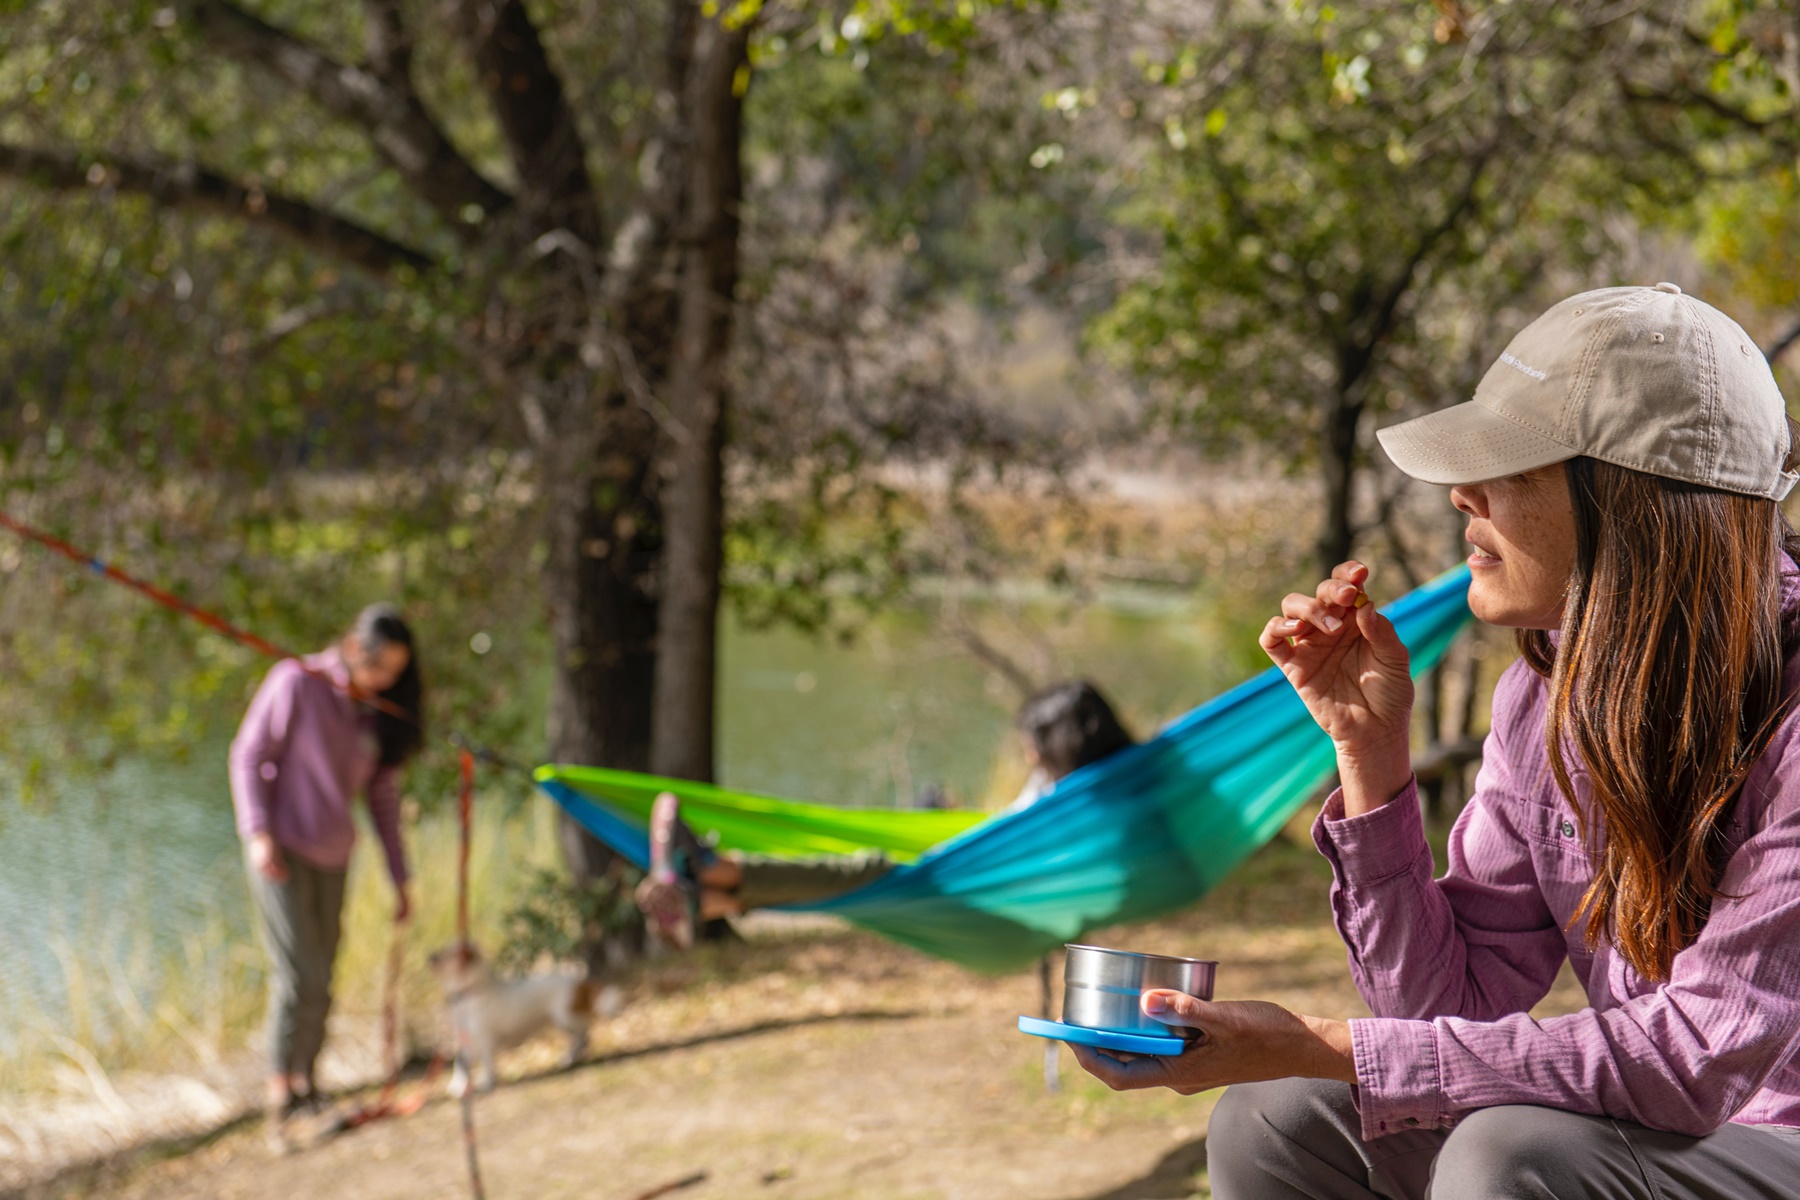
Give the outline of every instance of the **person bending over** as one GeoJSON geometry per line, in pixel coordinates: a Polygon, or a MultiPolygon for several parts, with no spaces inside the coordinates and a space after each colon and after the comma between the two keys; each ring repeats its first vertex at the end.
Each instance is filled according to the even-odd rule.
{"type": "Polygon", "coordinates": [[[269,1136],[276,1149],[288,1148],[295,1115],[321,1108],[315,1073],[331,1003],[331,980],[349,860],[355,836],[352,804],[363,793],[395,887],[397,923],[409,916],[408,876],[400,828],[400,770],[422,743],[422,680],[410,630],[394,608],[377,604],[366,609],[336,645],[305,658],[283,660],[271,668],[253,699],[229,752],[230,779],[238,831],[245,847],[251,894],[270,964],[267,1024],[269,1136]],[[406,720],[351,699],[350,688],[382,698],[412,716],[406,720]]]}
{"type": "Polygon", "coordinates": [[[1340,780],[1313,829],[1335,875],[1330,907],[1372,1019],[1328,1021],[1257,1002],[1208,1003],[1163,990],[1143,995],[1145,1013],[1204,1034],[1180,1056],[1127,1059],[1077,1048],[1083,1066],[1115,1088],[1227,1089],[1211,1117],[1207,1150],[1211,1184],[1220,1200],[1384,1196],[1444,1198],[1654,1196],[1667,1200],[1792,1197],[1800,1186],[1800,682],[1800,550],[1777,505],[1795,481],[1794,430],[1768,365],[1739,325],[1670,284],[1589,291],[1557,304],[1515,338],[1469,402],[1381,432],[1382,447],[1406,474],[1441,485],[1468,519],[1470,606],[1480,620],[1516,629],[1522,657],[1498,681],[1478,784],[1451,832],[1445,874],[1435,879],[1407,751],[1414,693],[1404,646],[1366,598],[1367,567],[1347,561],[1310,594],[1289,594],[1260,641],[1335,744],[1340,780]],[[1588,1008],[1536,1021],[1529,1015],[1566,961],[1587,992],[1588,1008]]]}
{"type": "MultiPolygon", "coordinates": [[[[691,939],[693,909],[702,920],[738,915],[755,908],[829,898],[870,884],[892,870],[895,863],[877,852],[809,859],[711,852],[680,822],[678,798],[663,792],[653,807],[651,819],[652,868],[637,889],[637,901],[667,939],[685,947],[691,939]]],[[[1050,687],[1025,701],[1014,720],[1031,770],[1022,791],[1003,812],[1018,812],[1048,794],[1061,777],[1135,743],[1099,690],[1087,681],[1073,681],[1050,687]]]]}

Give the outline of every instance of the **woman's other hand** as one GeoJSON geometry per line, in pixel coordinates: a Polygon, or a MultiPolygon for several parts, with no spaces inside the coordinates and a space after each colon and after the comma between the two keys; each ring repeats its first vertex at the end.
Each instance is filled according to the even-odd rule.
{"type": "Polygon", "coordinates": [[[411,908],[409,892],[406,886],[402,885],[396,888],[396,900],[394,912],[394,921],[396,925],[404,925],[409,921],[411,914],[411,908]]]}
{"type": "Polygon", "coordinates": [[[254,835],[249,844],[249,855],[253,867],[266,878],[278,884],[287,882],[289,875],[283,854],[271,835],[266,832],[254,835]]]}
{"type": "Polygon", "coordinates": [[[1356,815],[1386,802],[1404,788],[1410,776],[1409,731],[1414,692],[1409,656],[1390,621],[1380,615],[1362,590],[1370,572],[1363,564],[1353,561],[1341,563],[1313,594],[1291,593],[1282,600],[1282,615],[1268,621],[1259,642],[1298,693],[1316,722],[1332,737],[1337,752],[1347,815],[1356,815]]]}
{"type": "Polygon", "coordinates": [[[1116,1091],[1165,1086],[1185,1096],[1233,1084],[1297,1076],[1356,1082],[1348,1023],[1297,1015],[1277,1005],[1258,1001],[1208,1002],[1175,991],[1146,991],[1141,1004],[1145,1013],[1163,1024],[1200,1029],[1202,1034],[1179,1055],[1119,1055],[1082,1046],[1070,1046],[1083,1068],[1116,1091]]]}

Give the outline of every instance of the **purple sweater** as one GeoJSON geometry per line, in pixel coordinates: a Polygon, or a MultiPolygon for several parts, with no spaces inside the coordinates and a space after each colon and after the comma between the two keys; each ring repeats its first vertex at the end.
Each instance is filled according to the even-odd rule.
{"type": "MultiPolygon", "coordinates": [[[[1727,822],[1728,859],[1719,895],[1699,939],[1674,957],[1670,980],[1659,984],[1642,979],[1606,941],[1589,954],[1579,926],[1565,931],[1595,870],[1572,810],[1553,780],[1545,746],[1546,682],[1519,661],[1500,680],[1474,796],[1453,826],[1445,875],[1438,880],[1422,830],[1415,782],[1382,808],[1346,820],[1340,793],[1332,795],[1314,828],[1315,841],[1334,866],[1332,908],[1357,985],[1375,1018],[1350,1022],[1364,1138],[1415,1128],[1445,1128],[1476,1108],[1524,1104],[1605,1115],[1688,1135],[1703,1135],[1726,1123],[1800,1125],[1800,821],[1800,711],[1790,714],[1749,776],[1727,822]],[[1546,994],[1565,958],[1585,989],[1591,1007],[1570,1015],[1534,1020],[1526,1012],[1546,994]]],[[[1784,683],[1790,697],[1800,685],[1800,656],[1788,662],[1784,683]]],[[[1585,776],[1570,764],[1578,794],[1587,800],[1585,776]]]]}
{"type": "Polygon", "coordinates": [[[317,867],[335,870],[346,868],[355,838],[352,803],[357,792],[365,790],[370,815],[384,848],[390,873],[396,885],[404,884],[407,874],[399,827],[398,768],[380,766],[373,713],[361,712],[343,689],[350,674],[336,648],[305,657],[304,666],[329,678],[308,674],[297,659],[283,660],[270,669],[245,715],[229,754],[230,779],[239,835],[245,840],[267,831],[284,850],[317,867]]]}

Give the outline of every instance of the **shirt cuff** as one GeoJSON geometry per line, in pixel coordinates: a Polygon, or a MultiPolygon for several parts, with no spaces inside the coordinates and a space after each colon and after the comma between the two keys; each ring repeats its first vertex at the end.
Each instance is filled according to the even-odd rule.
{"type": "Polygon", "coordinates": [[[237,829],[241,840],[248,843],[252,838],[271,831],[270,809],[267,804],[259,800],[242,801],[237,805],[236,820],[237,829]]]}
{"type": "Polygon", "coordinates": [[[1314,823],[1312,832],[1316,847],[1335,865],[1340,878],[1348,882],[1369,883],[1411,870],[1421,854],[1430,854],[1424,834],[1415,777],[1388,803],[1355,817],[1345,817],[1341,787],[1331,794],[1314,823]]]}
{"type": "Polygon", "coordinates": [[[1353,1100],[1361,1116],[1363,1140],[1370,1141],[1399,1132],[1440,1128],[1454,1123],[1445,1110],[1435,1026],[1429,1021],[1375,1018],[1350,1020],[1354,1066],[1357,1082],[1353,1100]]]}

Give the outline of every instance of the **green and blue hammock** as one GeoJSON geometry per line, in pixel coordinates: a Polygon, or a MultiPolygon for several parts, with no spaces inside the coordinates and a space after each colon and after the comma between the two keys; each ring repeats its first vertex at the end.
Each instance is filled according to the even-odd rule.
{"type": "MultiPolygon", "coordinates": [[[[664,789],[680,795],[684,820],[721,849],[796,858],[879,851],[901,865],[856,891],[787,908],[834,914],[924,952],[985,972],[1013,970],[1094,928],[1157,916],[1192,904],[1278,831],[1327,778],[1334,765],[1333,748],[1279,672],[1271,668],[1176,720],[1153,738],[1068,775],[1038,802],[1014,812],[866,810],[787,801],[703,784],[598,768],[547,765],[536,772],[537,784],[595,835],[641,867],[649,861],[646,825],[652,801],[664,789]]],[[[1408,647],[1415,674],[1432,668],[1467,620],[1468,569],[1461,566],[1384,608],[1408,647]]]]}

